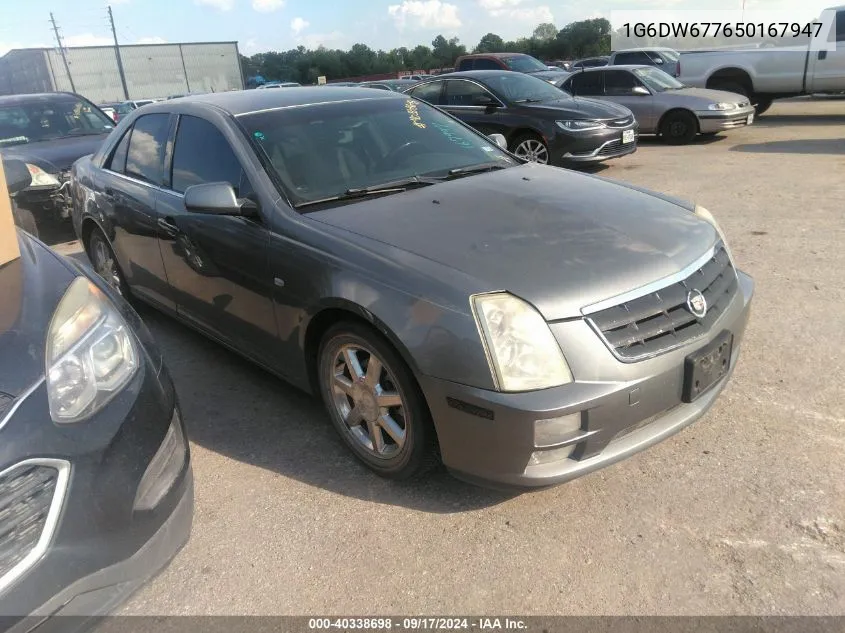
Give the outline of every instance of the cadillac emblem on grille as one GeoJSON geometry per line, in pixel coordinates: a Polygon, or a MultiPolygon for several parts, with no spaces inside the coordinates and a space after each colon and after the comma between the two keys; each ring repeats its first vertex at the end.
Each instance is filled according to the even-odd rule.
{"type": "Polygon", "coordinates": [[[706,299],[702,293],[698,289],[693,289],[688,293],[686,303],[687,307],[692,314],[698,318],[702,318],[706,315],[708,306],[706,299]]]}

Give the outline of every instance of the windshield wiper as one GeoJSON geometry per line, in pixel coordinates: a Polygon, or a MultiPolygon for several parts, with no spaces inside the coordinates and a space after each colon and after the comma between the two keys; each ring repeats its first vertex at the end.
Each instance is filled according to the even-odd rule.
{"type": "Polygon", "coordinates": [[[432,185],[443,180],[442,178],[413,176],[415,177],[398,180],[362,188],[351,188],[340,194],[316,200],[309,200],[296,205],[296,209],[331,202],[357,199],[380,195],[385,195],[403,192],[410,188],[432,185]]]}
{"type": "Polygon", "coordinates": [[[514,103],[539,103],[544,101],[544,99],[536,98],[525,98],[523,99],[515,100],[514,103]]]}
{"type": "Polygon", "coordinates": [[[479,173],[480,173],[504,169],[511,165],[504,165],[500,162],[491,162],[451,169],[448,173],[448,178],[452,178],[479,173]]]}

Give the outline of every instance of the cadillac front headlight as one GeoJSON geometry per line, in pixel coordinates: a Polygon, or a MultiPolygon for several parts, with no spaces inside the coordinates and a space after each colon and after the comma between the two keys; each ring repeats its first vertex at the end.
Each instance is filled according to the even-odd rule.
{"type": "Polygon", "coordinates": [[[724,245],[726,251],[732,263],[735,262],[725,234],[713,215],[704,207],[696,205],[695,210],[695,215],[711,224],[716,231],[724,245]]]}
{"type": "Polygon", "coordinates": [[[536,309],[524,301],[510,294],[502,292],[478,295],[471,297],[472,307],[488,357],[497,388],[502,391],[514,392],[536,390],[557,386],[572,382],[572,375],[559,346],[548,325],[536,309]]]}
{"type": "Polygon", "coordinates": [[[71,423],[81,421],[99,410],[127,384],[138,369],[138,354],[132,333],[120,314],[108,298],[85,277],[77,277],[69,286],[53,315],[47,336],[46,351],[46,383],[51,417],[55,423],[71,423]]]}

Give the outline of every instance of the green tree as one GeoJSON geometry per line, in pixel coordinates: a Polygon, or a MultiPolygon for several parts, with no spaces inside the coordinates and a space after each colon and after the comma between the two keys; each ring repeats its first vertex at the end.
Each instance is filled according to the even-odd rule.
{"type": "Polygon", "coordinates": [[[558,33],[557,27],[551,23],[542,23],[535,28],[533,32],[533,39],[541,41],[547,41],[555,39],[558,33]]]}
{"type": "Polygon", "coordinates": [[[505,42],[499,35],[492,33],[488,33],[483,36],[474,50],[475,53],[488,53],[505,51],[505,42]]]}
{"type": "Polygon", "coordinates": [[[467,53],[466,47],[460,44],[459,38],[455,37],[447,40],[443,35],[438,35],[432,42],[432,55],[437,66],[440,67],[451,67],[454,63],[456,58],[467,53]]]}
{"type": "Polygon", "coordinates": [[[558,33],[556,39],[561,56],[576,58],[610,54],[610,40],[611,26],[608,20],[601,18],[589,19],[591,20],[578,21],[568,24],[558,33]]]}

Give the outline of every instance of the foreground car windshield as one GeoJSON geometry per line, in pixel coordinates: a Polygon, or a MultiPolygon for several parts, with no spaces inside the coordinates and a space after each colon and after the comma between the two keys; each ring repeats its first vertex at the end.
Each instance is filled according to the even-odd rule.
{"type": "Polygon", "coordinates": [[[540,78],[518,73],[504,73],[485,79],[485,83],[495,92],[510,102],[541,102],[559,100],[565,97],[559,89],[540,78]]]}
{"type": "Polygon", "coordinates": [[[515,56],[502,59],[511,70],[522,73],[527,73],[548,70],[547,66],[535,58],[530,56],[515,56]]]}
{"type": "Polygon", "coordinates": [[[110,132],[114,125],[113,121],[93,106],[71,95],[40,98],[0,105],[0,147],[49,140],[77,135],[102,134],[110,132]]]}
{"type": "Polygon", "coordinates": [[[640,68],[633,71],[636,76],[652,91],[659,92],[684,88],[685,85],[660,69],[651,68],[640,68]]]}
{"type": "Polygon", "coordinates": [[[427,104],[413,99],[389,98],[323,104],[315,107],[280,109],[238,117],[250,136],[266,156],[274,173],[282,183],[293,204],[297,205],[342,195],[350,190],[369,188],[410,178],[447,176],[451,170],[496,162],[503,166],[516,165],[515,161],[492,142],[427,104]]]}

